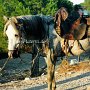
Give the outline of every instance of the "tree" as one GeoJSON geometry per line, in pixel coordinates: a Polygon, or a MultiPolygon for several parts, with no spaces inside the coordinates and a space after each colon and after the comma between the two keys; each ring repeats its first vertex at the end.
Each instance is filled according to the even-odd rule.
{"type": "Polygon", "coordinates": [[[68,0],[57,0],[57,6],[59,10],[60,7],[64,7],[67,8],[68,12],[70,13],[73,9],[73,3],[68,0]]]}
{"type": "Polygon", "coordinates": [[[23,2],[25,7],[25,8],[29,8],[30,12],[30,14],[34,14],[35,15],[41,13],[41,11],[43,0],[25,0],[25,2],[23,2]]]}
{"type": "Polygon", "coordinates": [[[57,9],[57,3],[56,5],[55,0],[48,0],[46,6],[45,5],[42,9],[42,13],[46,15],[54,15],[57,9]]]}
{"type": "Polygon", "coordinates": [[[84,0],[84,3],[80,4],[83,6],[89,11],[90,11],[90,0],[84,0]]]}

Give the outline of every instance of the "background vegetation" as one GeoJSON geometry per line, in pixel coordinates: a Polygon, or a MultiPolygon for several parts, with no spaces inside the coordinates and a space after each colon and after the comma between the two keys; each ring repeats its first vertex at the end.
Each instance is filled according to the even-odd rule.
{"type": "MultiPolygon", "coordinates": [[[[50,15],[54,16],[56,11],[62,6],[66,7],[69,13],[73,10],[73,3],[68,0],[0,0],[0,52],[7,51],[7,42],[5,37],[3,37],[3,30],[4,24],[3,17],[4,15],[9,17],[13,16],[26,15],[31,15],[29,14],[34,15],[39,14],[50,15]]],[[[90,10],[89,4],[90,2],[90,0],[85,0],[85,2],[81,5],[85,5],[83,6],[87,7],[88,10],[90,10]]]]}

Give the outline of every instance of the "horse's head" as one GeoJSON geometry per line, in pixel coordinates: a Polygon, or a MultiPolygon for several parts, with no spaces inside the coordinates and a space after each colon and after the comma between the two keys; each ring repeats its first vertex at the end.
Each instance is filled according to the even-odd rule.
{"type": "Polygon", "coordinates": [[[66,8],[64,7],[62,7],[56,12],[55,17],[55,21],[58,26],[60,26],[61,22],[61,21],[65,21],[68,16],[68,13],[66,8]]]}
{"type": "Polygon", "coordinates": [[[68,16],[68,13],[66,8],[65,7],[61,7],[60,10],[61,18],[64,22],[68,16]]]}
{"type": "Polygon", "coordinates": [[[68,15],[67,9],[63,7],[62,7],[56,12],[54,22],[55,20],[54,28],[55,28],[57,33],[59,34],[57,35],[61,35],[62,31],[61,28],[62,24],[61,26],[62,22],[63,22],[67,19],[68,15]]]}
{"type": "Polygon", "coordinates": [[[17,26],[18,21],[17,20],[15,17],[9,18],[8,19],[5,15],[4,18],[5,23],[6,21],[4,28],[4,35],[5,33],[8,38],[8,56],[9,58],[13,58],[14,54],[16,56],[17,53],[18,55],[18,51],[20,42],[20,34],[18,29],[17,26]]]}

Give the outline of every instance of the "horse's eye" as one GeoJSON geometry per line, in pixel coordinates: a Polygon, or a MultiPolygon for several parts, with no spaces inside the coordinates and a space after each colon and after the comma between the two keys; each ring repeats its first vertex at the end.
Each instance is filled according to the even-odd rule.
{"type": "Polygon", "coordinates": [[[18,37],[17,33],[16,35],[15,33],[15,37],[18,37]]]}

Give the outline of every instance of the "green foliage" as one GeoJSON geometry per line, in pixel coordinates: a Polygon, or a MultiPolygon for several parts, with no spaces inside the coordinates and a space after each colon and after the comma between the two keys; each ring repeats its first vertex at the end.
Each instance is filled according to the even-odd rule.
{"type": "Polygon", "coordinates": [[[43,10],[41,10],[43,14],[48,15],[54,15],[57,9],[57,4],[53,1],[55,0],[49,0],[46,6],[41,9],[43,10]]]}
{"type": "Polygon", "coordinates": [[[70,13],[72,11],[73,7],[73,3],[67,0],[58,0],[57,4],[58,10],[60,7],[64,7],[67,8],[68,12],[70,13]]]}
{"type": "Polygon", "coordinates": [[[83,2],[82,4],[88,11],[90,11],[90,0],[84,0],[84,4],[83,2]]]}
{"type": "Polygon", "coordinates": [[[7,40],[3,35],[3,31],[0,30],[0,52],[4,52],[7,51],[7,40]]]}

